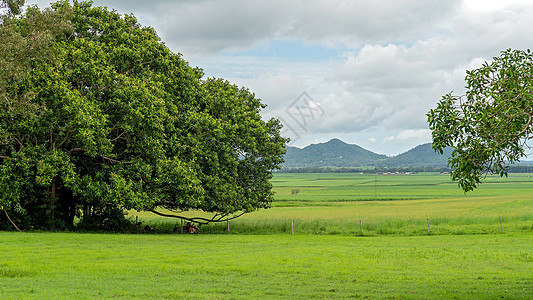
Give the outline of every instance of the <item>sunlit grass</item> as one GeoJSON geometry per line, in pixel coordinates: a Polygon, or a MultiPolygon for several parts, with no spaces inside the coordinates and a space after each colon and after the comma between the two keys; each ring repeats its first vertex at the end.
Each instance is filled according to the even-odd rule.
{"type": "Polygon", "coordinates": [[[533,236],[529,233],[488,235],[372,237],[304,235],[140,235],[50,233],[0,233],[0,299],[85,299],[89,298],[164,299],[250,299],[361,298],[382,299],[386,298],[461,299],[494,299],[498,298],[527,299],[533,297],[533,236]]]}
{"type": "MultiPolygon", "coordinates": [[[[489,176],[481,187],[472,193],[464,194],[455,183],[450,182],[449,175],[441,175],[436,172],[412,175],[323,174],[276,174],[273,180],[276,198],[271,209],[253,212],[230,222],[230,233],[269,234],[292,232],[290,223],[293,219],[295,234],[361,234],[361,222],[364,235],[466,234],[501,233],[503,224],[503,232],[533,231],[533,183],[529,174],[511,174],[508,179],[497,176],[489,176]],[[388,193],[385,197],[363,200],[359,195],[375,193],[374,179],[380,184],[378,190],[381,195],[388,193]],[[299,194],[292,194],[292,190],[299,190],[299,194]],[[427,227],[428,218],[430,223],[430,232],[427,227]]],[[[131,217],[136,217],[163,232],[174,232],[182,224],[176,219],[162,218],[149,212],[131,212],[131,217]]],[[[204,226],[200,229],[204,233],[227,233],[227,223],[204,226]]],[[[199,212],[190,212],[185,215],[207,217],[211,215],[199,212]]]]}
{"type": "MultiPolygon", "coordinates": [[[[421,200],[385,201],[327,202],[315,202],[311,205],[295,206],[276,206],[267,210],[262,210],[248,214],[230,222],[230,233],[263,234],[285,233],[291,231],[290,223],[292,219],[296,234],[318,233],[323,234],[361,234],[360,226],[362,222],[364,235],[380,235],[385,234],[408,235],[428,234],[427,222],[429,218],[431,234],[462,234],[501,233],[502,223],[504,232],[512,232],[533,231],[533,197],[526,195],[513,195],[511,196],[460,198],[421,200]]],[[[140,215],[147,223],[159,228],[166,228],[166,232],[172,232],[178,221],[171,219],[163,219],[152,214],[145,213],[140,215]]],[[[227,223],[202,226],[201,233],[227,233],[227,223]]]]}

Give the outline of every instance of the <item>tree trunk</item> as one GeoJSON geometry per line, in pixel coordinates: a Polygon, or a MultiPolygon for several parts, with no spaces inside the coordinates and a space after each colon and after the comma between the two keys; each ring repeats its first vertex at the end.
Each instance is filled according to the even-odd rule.
{"type": "Polygon", "coordinates": [[[55,207],[56,189],[56,183],[54,180],[52,183],[50,196],[49,205],[49,211],[51,211],[51,216],[53,219],[54,215],[55,207]]]}

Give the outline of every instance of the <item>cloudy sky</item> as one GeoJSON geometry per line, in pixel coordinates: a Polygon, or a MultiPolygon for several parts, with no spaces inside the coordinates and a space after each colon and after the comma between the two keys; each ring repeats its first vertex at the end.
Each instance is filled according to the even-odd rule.
{"type": "MultiPolygon", "coordinates": [[[[506,48],[523,49],[533,48],[533,1],[507,0],[355,0],[351,1],[333,0],[217,0],[124,0],[94,1],[95,5],[103,5],[123,13],[133,13],[143,25],[154,27],[163,40],[172,51],[181,53],[191,65],[203,68],[207,77],[222,77],[238,85],[247,87],[268,105],[263,114],[265,118],[277,117],[285,124],[284,135],[292,139],[290,145],[300,147],[337,138],[381,154],[396,155],[431,140],[425,115],[443,95],[451,91],[458,95],[464,93],[465,70],[477,68],[506,48]]],[[[49,6],[50,1],[27,0],[27,4],[36,4],[41,8],[49,6]]]]}

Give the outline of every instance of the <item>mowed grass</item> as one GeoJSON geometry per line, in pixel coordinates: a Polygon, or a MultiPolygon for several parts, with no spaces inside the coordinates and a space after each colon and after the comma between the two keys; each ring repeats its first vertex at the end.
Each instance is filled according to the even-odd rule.
{"type": "MultiPolygon", "coordinates": [[[[273,208],[250,213],[230,222],[230,233],[259,234],[268,234],[291,233],[294,227],[295,234],[340,234],[374,236],[379,235],[422,235],[477,234],[498,233],[533,232],[533,179],[530,174],[510,174],[508,178],[490,175],[479,188],[472,192],[465,194],[450,180],[450,176],[436,173],[425,173],[409,175],[339,174],[289,174],[277,173],[272,180],[276,194],[273,208]],[[299,190],[298,194],[293,194],[293,190],[299,190]]],[[[171,232],[176,220],[163,219],[150,213],[135,214],[148,223],[171,232]]],[[[227,233],[227,223],[204,226],[200,229],[204,233],[227,233]]]]}
{"type": "Polygon", "coordinates": [[[56,233],[0,233],[0,299],[91,299],[98,298],[149,299],[286,299],[333,298],[406,299],[533,299],[533,234],[527,233],[488,235],[409,236],[358,237],[342,235],[325,236],[314,235],[132,235],[56,233]]]}

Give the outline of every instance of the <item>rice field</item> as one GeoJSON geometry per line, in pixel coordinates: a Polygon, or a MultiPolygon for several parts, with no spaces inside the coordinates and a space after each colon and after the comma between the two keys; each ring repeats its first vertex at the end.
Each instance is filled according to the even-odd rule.
{"type": "MultiPolygon", "coordinates": [[[[287,174],[279,173],[274,176],[273,182],[276,198],[271,209],[257,211],[230,222],[230,233],[259,234],[293,233],[298,234],[342,234],[371,236],[382,235],[417,235],[478,234],[512,232],[531,232],[533,228],[533,181],[530,174],[510,174],[508,178],[496,176],[491,176],[475,191],[465,194],[450,179],[448,174],[428,173],[405,175],[345,174],[287,174]]],[[[162,219],[149,213],[136,214],[147,222],[171,233],[174,220],[162,219]]],[[[227,223],[202,226],[202,233],[227,233],[227,223]]]]}

